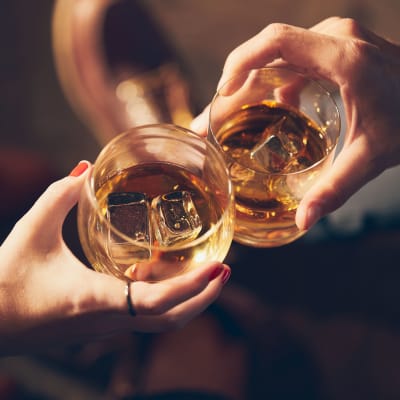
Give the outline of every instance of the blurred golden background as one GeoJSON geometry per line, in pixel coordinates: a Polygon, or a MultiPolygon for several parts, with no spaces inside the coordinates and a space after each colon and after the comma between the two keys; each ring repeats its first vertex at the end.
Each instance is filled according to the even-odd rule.
{"type": "MultiPolygon", "coordinates": [[[[51,32],[52,0],[29,1],[21,0],[2,0],[0,7],[2,49],[0,71],[2,94],[0,101],[1,146],[16,145],[43,153],[64,174],[81,158],[93,159],[98,150],[95,142],[87,130],[78,120],[64,99],[54,70],[51,42],[51,32]]],[[[212,96],[225,59],[229,51],[255,34],[271,22],[283,22],[308,27],[329,16],[336,15],[354,17],[379,34],[398,41],[400,34],[398,21],[400,4],[395,0],[374,1],[370,0],[339,0],[328,2],[317,0],[261,0],[232,1],[228,0],[144,0],[144,4],[158,21],[165,35],[169,37],[189,69],[192,79],[193,95],[200,106],[206,105],[212,96]]]]}

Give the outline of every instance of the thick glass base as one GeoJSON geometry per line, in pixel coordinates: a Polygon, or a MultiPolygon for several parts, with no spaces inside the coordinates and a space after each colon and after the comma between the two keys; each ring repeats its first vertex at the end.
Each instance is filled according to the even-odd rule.
{"type": "Polygon", "coordinates": [[[234,234],[234,241],[247,246],[263,248],[283,246],[292,242],[304,235],[307,231],[300,231],[295,224],[291,226],[286,226],[282,228],[275,228],[269,229],[264,227],[263,229],[251,228],[236,228],[234,234]]]}

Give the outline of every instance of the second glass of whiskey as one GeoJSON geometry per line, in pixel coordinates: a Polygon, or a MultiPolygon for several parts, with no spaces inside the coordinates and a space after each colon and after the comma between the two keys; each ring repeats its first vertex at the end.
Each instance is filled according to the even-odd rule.
{"type": "Polygon", "coordinates": [[[295,216],[298,205],[306,192],[323,174],[331,166],[340,132],[340,114],[331,93],[318,82],[306,76],[287,68],[275,67],[266,67],[247,71],[231,79],[221,86],[211,102],[209,128],[209,140],[217,144],[224,155],[234,188],[236,212],[234,240],[240,243],[256,247],[273,247],[287,244],[302,236],[305,232],[299,231],[295,223],[295,216]]]}
{"type": "Polygon", "coordinates": [[[78,206],[78,230],[84,252],[95,270],[115,275],[121,279],[152,282],[162,280],[184,273],[202,263],[214,260],[223,261],[232,243],[234,220],[234,197],[228,171],[221,153],[212,143],[181,127],[167,124],[155,124],[135,127],[117,136],[104,147],[95,161],[91,175],[85,183],[78,206]]]}

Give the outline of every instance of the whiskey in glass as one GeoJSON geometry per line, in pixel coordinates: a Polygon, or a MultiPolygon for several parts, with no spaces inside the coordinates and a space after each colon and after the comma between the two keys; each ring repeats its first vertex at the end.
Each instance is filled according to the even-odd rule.
{"type": "Polygon", "coordinates": [[[290,243],[304,234],[295,224],[295,216],[298,205],[305,193],[331,164],[340,130],[340,119],[337,107],[330,93],[315,81],[288,69],[268,67],[250,71],[233,78],[220,88],[212,101],[210,113],[209,139],[219,145],[225,157],[234,188],[236,209],[235,233],[234,239],[240,243],[257,247],[273,247],[290,243]]]}
{"type": "Polygon", "coordinates": [[[159,281],[185,272],[202,263],[213,260],[223,261],[229,249],[233,238],[234,206],[233,192],[227,169],[221,154],[213,144],[189,131],[174,125],[157,124],[137,127],[117,136],[102,151],[96,161],[91,175],[86,182],[78,205],[78,229],[85,254],[95,270],[112,274],[124,280],[159,281]]]}

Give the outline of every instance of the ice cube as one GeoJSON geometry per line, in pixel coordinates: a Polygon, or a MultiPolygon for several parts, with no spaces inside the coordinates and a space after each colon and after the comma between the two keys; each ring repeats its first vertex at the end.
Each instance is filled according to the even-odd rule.
{"type": "Polygon", "coordinates": [[[190,194],[188,191],[176,191],[158,196],[152,200],[152,213],[153,227],[155,231],[155,236],[160,245],[167,246],[180,242],[184,242],[195,239],[199,234],[202,228],[202,223],[190,194]]]}
{"type": "Polygon", "coordinates": [[[263,132],[261,141],[253,148],[250,154],[251,159],[268,172],[287,172],[286,169],[287,165],[299,154],[304,147],[304,145],[300,138],[294,133],[295,131],[294,121],[288,116],[284,115],[272,125],[267,127],[263,132]]]}
{"type": "MultiPolygon", "coordinates": [[[[123,234],[136,241],[143,241],[150,242],[148,206],[146,197],[143,193],[133,192],[122,192],[120,193],[112,193],[108,195],[108,207],[107,212],[109,220],[114,227],[123,234]]],[[[114,240],[124,242],[123,238],[117,238],[114,240]]]]}
{"type": "Polygon", "coordinates": [[[284,169],[288,162],[290,158],[290,153],[286,150],[278,136],[270,135],[267,140],[262,143],[254,148],[250,155],[251,159],[255,161],[265,170],[269,172],[280,172],[284,169]]]}
{"type": "Polygon", "coordinates": [[[120,192],[118,193],[109,193],[108,200],[107,217],[111,224],[122,234],[133,240],[131,241],[111,230],[109,231],[108,244],[108,251],[115,264],[121,267],[127,267],[136,261],[150,258],[150,251],[151,237],[148,200],[143,193],[133,192],[120,192]]]}
{"type": "Polygon", "coordinates": [[[277,128],[274,133],[274,134],[280,138],[282,144],[289,153],[293,157],[297,155],[304,150],[305,146],[303,142],[303,137],[305,129],[304,125],[299,125],[299,122],[294,118],[289,115],[284,115],[278,123],[277,128]]]}

